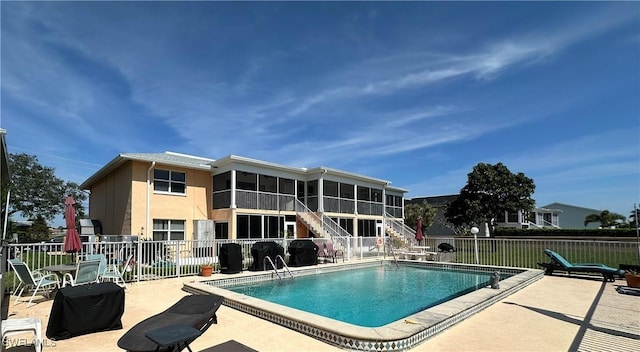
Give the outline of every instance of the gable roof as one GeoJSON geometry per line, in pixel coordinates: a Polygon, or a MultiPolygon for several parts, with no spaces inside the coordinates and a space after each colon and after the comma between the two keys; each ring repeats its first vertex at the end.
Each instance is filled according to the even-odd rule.
{"type": "Polygon", "coordinates": [[[216,160],[206,158],[172,152],[167,151],[163,153],[121,153],[82,183],[80,186],[81,189],[90,189],[91,185],[108,174],[112,172],[124,164],[129,161],[155,162],[160,164],[174,166],[183,167],[192,169],[207,170],[211,170],[211,163],[216,160]]]}
{"type": "Polygon", "coordinates": [[[547,205],[542,206],[541,208],[544,208],[554,210],[560,210],[568,208],[572,209],[588,211],[599,214],[602,211],[598,209],[589,208],[578,206],[561,203],[555,202],[547,205]]]}
{"type": "Polygon", "coordinates": [[[425,201],[432,206],[444,206],[458,198],[460,194],[455,194],[453,195],[427,196],[428,197],[416,197],[406,200],[406,204],[417,204],[421,203],[425,201]]]}

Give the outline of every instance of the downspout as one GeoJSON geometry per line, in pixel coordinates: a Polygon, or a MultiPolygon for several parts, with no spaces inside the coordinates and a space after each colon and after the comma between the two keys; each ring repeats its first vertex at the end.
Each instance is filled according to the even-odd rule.
{"type": "MultiPolygon", "coordinates": [[[[145,240],[148,239],[149,228],[150,214],[150,172],[154,167],[157,162],[153,161],[147,171],[147,188],[146,211],[146,219],[145,240]]],[[[142,249],[141,240],[142,239],[138,238],[137,252],[137,256],[138,260],[136,262],[137,268],[137,272],[140,273],[142,268],[142,260],[140,260],[142,257],[142,249]]],[[[137,282],[140,282],[141,275],[137,275],[137,282]]]]}
{"type": "Polygon", "coordinates": [[[146,207],[146,224],[145,239],[149,239],[148,233],[149,235],[150,217],[150,176],[151,178],[150,173],[151,171],[154,167],[156,163],[157,162],[153,161],[147,171],[147,197],[146,202],[147,200],[146,207]]]}

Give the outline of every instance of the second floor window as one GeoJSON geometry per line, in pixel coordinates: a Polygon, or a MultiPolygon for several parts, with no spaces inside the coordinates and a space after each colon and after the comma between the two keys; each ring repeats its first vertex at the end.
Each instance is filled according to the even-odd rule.
{"type": "Polygon", "coordinates": [[[161,192],[173,193],[178,194],[185,194],[186,186],[186,175],[184,172],[180,172],[167,170],[155,169],[154,172],[154,191],[161,192]]]}

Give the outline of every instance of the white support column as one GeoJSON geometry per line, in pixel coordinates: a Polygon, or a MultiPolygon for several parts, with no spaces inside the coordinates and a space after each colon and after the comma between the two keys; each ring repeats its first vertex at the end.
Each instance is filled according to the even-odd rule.
{"type": "Polygon", "coordinates": [[[323,191],[324,175],[327,171],[325,169],[318,180],[318,212],[323,213],[324,211],[324,196],[323,191]]]}
{"type": "Polygon", "coordinates": [[[234,209],[237,208],[236,201],[236,170],[231,170],[231,191],[230,208],[234,209]]]}
{"type": "Polygon", "coordinates": [[[358,185],[354,185],[354,215],[358,216],[358,185]]]}

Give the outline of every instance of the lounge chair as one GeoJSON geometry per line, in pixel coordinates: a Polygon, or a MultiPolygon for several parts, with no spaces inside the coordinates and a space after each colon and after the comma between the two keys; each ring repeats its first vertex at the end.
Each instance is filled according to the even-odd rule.
{"type": "Polygon", "coordinates": [[[86,284],[95,283],[99,283],[99,279],[101,260],[87,260],[85,261],[78,262],[76,271],[75,278],[69,273],[65,273],[63,277],[63,287],[65,287],[68,282],[72,286],[76,286],[86,284]]]}
{"type": "MultiPolygon", "coordinates": [[[[212,295],[190,295],[184,297],[171,307],[160,313],[150,317],[135,325],[118,340],[117,346],[125,350],[135,352],[160,351],[172,351],[172,346],[161,346],[147,337],[149,333],[164,328],[169,328],[173,326],[188,326],[197,329],[202,333],[208,329],[212,324],[217,323],[217,319],[216,312],[222,304],[224,298],[220,296],[211,294],[212,295]]],[[[197,337],[196,335],[191,341],[186,341],[187,344],[197,337]]]]}
{"type": "Polygon", "coordinates": [[[57,274],[47,274],[34,269],[33,273],[26,264],[19,259],[15,258],[8,261],[20,281],[13,294],[17,297],[14,304],[20,303],[20,298],[25,289],[32,289],[33,293],[27,305],[29,307],[37,293],[44,291],[47,296],[53,288],[59,288],[60,286],[59,280],[57,274]]]}
{"type": "Polygon", "coordinates": [[[545,248],[544,253],[550,257],[552,263],[539,263],[537,264],[545,268],[545,274],[552,275],[555,270],[562,271],[566,271],[569,275],[573,272],[584,273],[598,273],[603,275],[603,281],[615,281],[614,275],[622,275],[623,273],[621,270],[607,266],[603,264],[593,263],[571,263],[557,253],[545,248]]]}

